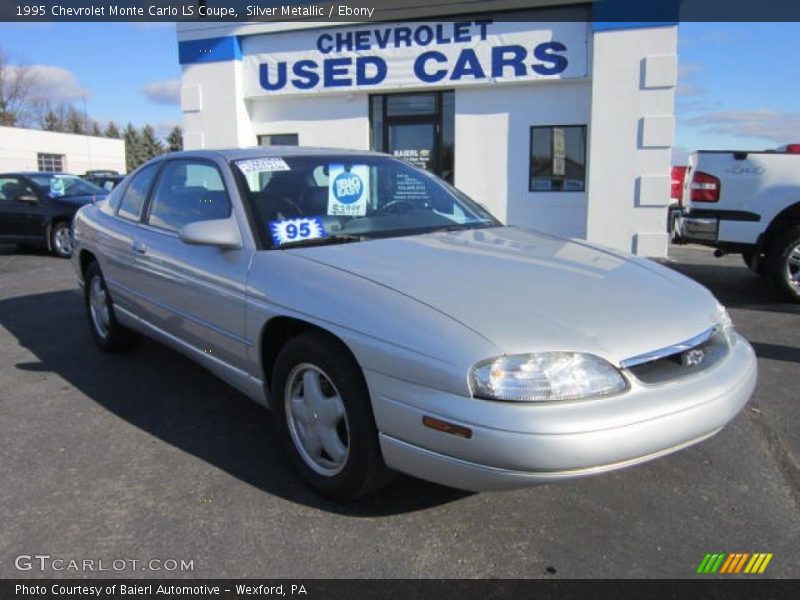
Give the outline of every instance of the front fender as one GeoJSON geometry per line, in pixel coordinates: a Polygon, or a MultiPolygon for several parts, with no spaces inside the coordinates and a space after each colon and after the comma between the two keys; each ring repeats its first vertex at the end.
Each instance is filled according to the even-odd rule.
{"type": "MultiPolygon", "coordinates": [[[[272,250],[255,254],[248,282],[247,330],[249,339],[257,340],[266,323],[274,317],[283,316],[303,320],[332,333],[347,345],[362,368],[455,394],[469,395],[468,375],[471,365],[489,356],[501,353],[493,343],[446,315],[412,298],[353,274],[293,256],[298,251],[272,250]]],[[[260,373],[260,347],[251,359],[260,373]]]]}

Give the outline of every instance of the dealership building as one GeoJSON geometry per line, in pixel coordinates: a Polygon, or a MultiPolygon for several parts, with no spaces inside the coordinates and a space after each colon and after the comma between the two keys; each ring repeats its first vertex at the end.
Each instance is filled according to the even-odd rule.
{"type": "Polygon", "coordinates": [[[250,23],[179,22],[177,30],[182,76],[181,99],[187,149],[276,145],[324,146],[382,151],[404,158],[443,177],[488,208],[504,222],[578,238],[646,256],[666,256],[668,241],[666,230],[674,124],[674,95],[677,72],[677,24],[598,21],[590,6],[539,1],[540,8],[475,14],[464,12],[469,4],[433,2],[424,19],[408,20],[401,9],[380,14],[381,22],[345,23],[294,21],[250,23]]]}
{"type": "Polygon", "coordinates": [[[0,127],[0,172],[25,171],[46,171],[67,172],[79,175],[91,170],[113,170],[123,173],[127,170],[124,140],[94,136],[55,132],[13,127],[0,127]]]}

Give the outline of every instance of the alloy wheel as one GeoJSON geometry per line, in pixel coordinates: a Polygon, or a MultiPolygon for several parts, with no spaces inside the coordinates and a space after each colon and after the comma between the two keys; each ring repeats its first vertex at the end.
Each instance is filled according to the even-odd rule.
{"type": "Polygon", "coordinates": [[[89,307],[93,325],[99,336],[105,339],[108,336],[110,324],[110,312],[107,295],[103,282],[99,276],[94,276],[89,285],[89,307]]]}
{"type": "Polygon", "coordinates": [[[290,435],[295,446],[306,465],[320,475],[331,477],[341,472],[347,462],[350,450],[350,431],[345,406],[337,389],[326,373],[314,365],[307,363],[303,363],[294,367],[288,376],[285,391],[285,412],[290,435]]]}

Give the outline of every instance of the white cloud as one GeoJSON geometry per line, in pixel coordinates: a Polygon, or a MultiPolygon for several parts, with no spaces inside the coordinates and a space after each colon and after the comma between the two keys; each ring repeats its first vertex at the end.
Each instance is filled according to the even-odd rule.
{"type": "Polygon", "coordinates": [[[698,63],[680,63],[678,67],[678,76],[679,80],[685,80],[693,77],[697,73],[703,70],[703,66],[698,63]]]}
{"type": "Polygon", "coordinates": [[[146,85],[142,88],[142,92],[148,100],[158,104],[163,104],[167,105],[180,103],[180,79],[170,79],[162,81],[150,83],[146,85]]]}
{"type": "Polygon", "coordinates": [[[696,82],[696,75],[703,71],[703,66],[698,63],[681,63],[678,67],[678,84],[676,88],[676,95],[679,97],[697,96],[706,94],[709,91],[704,87],[696,82]]]}
{"type": "Polygon", "coordinates": [[[35,97],[55,103],[62,102],[69,102],[89,98],[91,94],[89,90],[81,85],[74,73],[61,67],[46,65],[31,65],[26,67],[32,79],[32,92],[35,97]]]}
{"type": "Polygon", "coordinates": [[[677,96],[682,98],[686,97],[703,95],[708,92],[707,88],[692,82],[679,82],[675,91],[677,96]]]}
{"type": "Polygon", "coordinates": [[[705,113],[685,120],[687,124],[697,127],[705,133],[723,134],[739,137],[759,138],[781,144],[788,143],[794,140],[800,140],[800,112],[795,112],[775,110],[731,110],[705,113]]]}

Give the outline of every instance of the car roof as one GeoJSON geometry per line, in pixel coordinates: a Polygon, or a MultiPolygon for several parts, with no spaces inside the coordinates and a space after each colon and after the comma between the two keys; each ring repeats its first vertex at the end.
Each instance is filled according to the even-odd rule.
{"type": "Polygon", "coordinates": [[[227,161],[253,158],[272,157],[314,156],[325,155],[348,155],[361,156],[365,155],[384,156],[383,154],[371,151],[322,147],[275,146],[259,147],[182,151],[162,155],[158,158],[189,158],[193,157],[208,158],[220,157],[227,161]]]}

